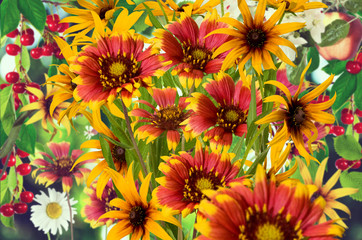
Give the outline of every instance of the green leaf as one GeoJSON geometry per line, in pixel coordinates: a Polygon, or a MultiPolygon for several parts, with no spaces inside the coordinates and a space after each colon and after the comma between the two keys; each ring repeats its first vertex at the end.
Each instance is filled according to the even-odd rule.
{"type": "Polygon", "coordinates": [[[33,26],[41,32],[43,31],[45,25],[46,19],[46,11],[44,6],[41,0],[18,0],[18,5],[20,12],[24,15],[26,19],[28,19],[33,26]]]}
{"type": "Polygon", "coordinates": [[[15,110],[13,106],[13,98],[12,93],[11,86],[9,86],[5,88],[0,92],[0,121],[1,119],[3,129],[7,136],[10,132],[15,120],[15,110]]]}
{"type": "MultiPolygon", "coordinates": [[[[349,11],[353,13],[357,13],[358,11],[362,11],[362,2],[359,0],[348,0],[343,3],[344,8],[345,8],[349,11]]],[[[355,20],[358,21],[358,20],[359,19],[355,20]]]]}
{"type": "Polygon", "coordinates": [[[295,68],[291,66],[287,65],[286,67],[287,77],[291,84],[295,85],[299,85],[300,83],[300,79],[301,75],[304,70],[306,66],[307,65],[305,60],[302,60],[295,68]]]}
{"type": "Polygon", "coordinates": [[[362,173],[360,172],[349,172],[345,171],[343,172],[342,172],[339,179],[341,184],[343,188],[356,188],[360,190],[356,193],[348,196],[357,201],[362,201],[362,173]]]}
{"type": "Polygon", "coordinates": [[[308,52],[307,57],[307,61],[308,63],[310,59],[312,59],[312,63],[310,67],[307,72],[307,74],[311,73],[312,72],[317,69],[318,69],[320,63],[319,58],[319,54],[316,48],[317,47],[311,47],[308,52]]]}
{"type": "Polygon", "coordinates": [[[362,109],[362,80],[361,82],[362,76],[362,70],[361,73],[360,71],[358,75],[357,73],[357,79],[360,79],[358,80],[357,81],[357,85],[356,90],[354,94],[354,100],[355,104],[358,109],[362,109]]]}
{"type": "MultiPolygon", "coordinates": [[[[14,228],[14,216],[10,217],[4,217],[1,213],[0,215],[0,220],[4,226],[8,227],[9,228],[14,228]]],[[[0,199],[1,204],[0,205],[2,205],[11,201],[11,192],[7,189],[5,192],[4,197],[0,199]]]]}
{"type": "Polygon", "coordinates": [[[7,36],[5,35],[1,37],[0,42],[0,48],[2,48],[5,44],[7,40],[7,36]]]}
{"type": "Polygon", "coordinates": [[[345,159],[348,160],[357,160],[362,158],[361,147],[359,143],[355,140],[353,136],[349,135],[342,135],[335,138],[334,139],[334,146],[337,153],[339,155],[345,159]]]}
{"type": "Polygon", "coordinates": [[[0,8],[0,23],[1,33],[0,35],[3,36],[11,32],[16,29],[19,23],[20,19],[20,13],[18,9],[17,2],[13,0],[5,0],[1,3],[0,8]]]}
{"type": "Polygon", "coordinates": [[[150,8],[144,3],[142,4],[144,5],[150,20],[153,26],[158,29],[159,28],[163,29],[163,26],[162,25],[153,14],[150,8]]]}
{"type": "MultiPolygon", "coordinates": [[[[27,72],[29,71],[31,63],[29,53],[26,47],[24,46],[22,46],[21,50],[21,54],[19,54],[15,56],[15,60],[16,68],[18,72],[22,72],[20,70],[20,64],[26,71],[27,72]],[[21,62],[19,61],[21,60],[21,62]],[[21,56],[21,59],[20,58],[21,56]]],[[[16,44],[20,45],[20,40],[17,39],[16,44]]]]}
{"type": "Polygon", "coordinates": [[[7,86],[9,87],[6,87],[2,90],[0,92],[0,118],[3,119],[3,117],[5,114],[7,108],[9,104],[10,103],[11,103],[10,99],[12,99],[12,90],[11,92],[12,87],[11,86],[7,86]]]}
{"type": "Polygon", "coordinates": [[[102,150],[103,155],[109,167],[110,167],[115,170],[116,170],[113,160],[111,150],[109,145],[107,141],[101,136],[99,138],[102,150]]]}
{"type": "Polygon", "coordinates": [[[351,96],[355,91],[356,90],[356,86],[357,80],[356,75],[351,74],[347,72],[344,72],[336,81],[333,85],[331,90],[331,94],[332,96],[335,92],[336,94],[336,99],[333,105],[332,104],[332,109],[335,110],[339,109],[351,96]]]}
{"type": "Polygon", "coordinates": [[[18,139],[17,138],[16,143],[17,147],[26,152],[32,154],[34,154],[35,145],[37,137],[37,133],[35,128],[34,125],[25,125],[25,124],[21,126],[21,128],[18,139]]]}
{"type": "Polygon", "coordinates": [[[326,26],[325,30],[321,35],[322,42],[318,45],[321,47],[330,46],[336,43],[340,40],[344,38],[348,35],[350,26],[347,22],[341,19],[336,19],[338,20],[335,20],[330,24],[326,26]]]}
{"type": "Polygon", "coordinates": [[[336,60],[332,60],[327,62],[329,63],[321,69],[328,74],[333,74],[338,75],[346,71],[346,64],[349,60],[344,61],[336,60]]]}

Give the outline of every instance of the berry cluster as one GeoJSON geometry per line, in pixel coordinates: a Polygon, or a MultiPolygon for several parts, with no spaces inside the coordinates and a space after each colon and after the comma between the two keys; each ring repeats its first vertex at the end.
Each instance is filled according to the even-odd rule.
{"type": "Polygon", "coordinates": [[[10,217],[14,215],[14,213],[17,214],[23,214],[27,212],[28,208],[28,207],[27,203],[31,203],[33,201],[34,195],[32,192],[28,191],[23,191],[20,195],[20,201],[16,203],[10,202],[12,203],[7,203],[1,206],[0,209],[0,213],[5,217],[10,217]]]}
{"type": "MultiPolygon", "coordinates": [[[[23,163],[16,166],[16,171],[19,175],[24,176],[30,174],[31,170],[31,167],[29,163],[23,163]]],[[[7,165],[8,168],[14,167],[16,164],[16,158],[13,152],[10,155],[7,165]]],[[[28,157],[29,154],[17,148],[16,151],[16,155],[20,156],[18,157],[20,158],[24,158],[28,157]]],[[[7,172],[5,171],[0,180],[5,180],[7,176],[7,172]]],[[[6,162],[7,157],[4,157],[1,161],[2,165],[4,166],[6,162]]],[[[3,170],[0,170],[0,174],[1,174],[3,170]]]]}
{"type": "Polygon", "coordinates": [[[362,67],[362,52],[361,54],[360,52],[354,61],[348,61],[346,64],[346,68],[347,72],[348,72],[352,74],[357,74],[361,71],[362,67]]]}
{"type": "MultiPolygon", "coordinates": [[[[353,114],[353,112],[351,109],[345,108],[341,110],[341,122],[344,124],[348,125],[353,124],[355,118],[354,115],[355,115],[358,117],[362,117],[362,111],[358,109],[355,110],[353,114]]],[[[329,134],[334,134],[335,136],[339,136],[344,134],[345,132],[345,130],[343,126],[339,126],[333,125],[330,127],[330,131],[329,134]]],[[[362,124],[361,122],[356,124],[353,127],[353,129],[356,133],[361,134],[362,132],[362,124]]]]}
{"type": "Polygon", "coordinates": [[[336,168],[343,171],[349,168],[353,169],[357,169],[361,167],[361,160],[358,160],[350,161],[343,158],[340,158],[336,160],[335,164],[336,168]]]}

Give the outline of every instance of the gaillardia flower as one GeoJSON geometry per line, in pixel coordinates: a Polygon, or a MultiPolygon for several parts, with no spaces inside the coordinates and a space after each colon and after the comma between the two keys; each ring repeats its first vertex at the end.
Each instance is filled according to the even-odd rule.
{"type": "Polygon", "coordinates": [[[318,131],[315,125],[315,122],[319,122],[327,124],[332,124],[335,120],[334,116],[323,111],[324,110],[329,108],[335,102],[336,95],[331,99],[325,102],[314,104],[310,102],[324,92],[331,83],[335,75],[332,75],[325,81],[313,90],[302,97],[298,99],[303,84],[304,76],[311,63],[311,60],[302,73],[299,87],[293,98],[288,89],[284,85],[277,81],[268,81],[264,84],[272,84],[279,88],[285,95],[286,99],[278,95],[271,96],[264,99],[264,102],[273,102],[280,103],[281,105],[278,110],[274,111],[261,119],[255,122],[257,124],[261,124],[284,121],[283,125],[278,130],[273,139],[269,143],[269,145],[278,144],[284,145],[285,142],[291,137],[295,146],[299,152],[307,161],[308,165],[310,160],[315,158],[309,154],[304,145],[303,133],[308,139],[308,147],[311,154],[312,152],[311,143],[317,139],[318,135],[318,131]]]}
{"type": "Polygon", "coordinates": [[[85,218],[84,221],[90,224],[92,228],[96,228],[100,226],[106,225],[108,227],[114,223],[116,219],[110,218],[105,218],[98,220],[101,215],[112,210],[119,210],[118,208],[110,206],[110,201],[118,197],[114,189],[113,184],[111,180],[109,180],[103,191],[101,198],[96,197],[96,187],[97,181],[92,184],[89,188],[84,188],[84,192],[90,197],[85,200],[86,204],[82,209],[81,212],[82,217],[85,218]]]}
{"type": "MultiPolygon", "coordinates": [[[[199,135],[207,130],[205,134],[205,140],[210,140],[211,148],[218,147],[219,144],[228,149],[232,142],[232,138],[233,134],[242,137],[247,131],[247,126],[246,122],[251,98],[251,93],[249,88],[240,80],[235,84],[232,78],[226,73],[221,72],[214,76],[215,80],[209,80],[209,83],[205,83],[204,86],[205,90],[213,97],[217,104],[216,106],[206,95],[196,92],[192,94],[193,98],[189,98],[185,101],[190,103],[186,108],[194,111],[188,119],[183,123],[187,124],[185,130],[190,131],[191,129],[194,134],[199,135]]],[[[256,100],[257,104],[257,114],[261,113],[262,102],[259,92],[257,92],[256,100]]]]}
{"type": "Polygon", "coordinates": [[[198,87],[201,82],[204,75],[219,72],[226,55],[225,53],[213,55],[214,51],[224,43],[232,39],[229,35],[221,34],[214,35],[204,38],[207,34],[214,30],[222,28],[228,28],[227,24],[218,21],[219,17],[215,9],[213,12],[206,15],[199,28],[196,22],[189,16],[185,14],[181,14],[181,19],[166,26],[167,30],[163,29],[157,29],[154,33],[161,45],[161,49],[165,51],[163,55],[166,61],[171,61],[171,64],[166,67],[170,68],[175,66],[171,73],[178,76],[183,87],[190,89],[193,84],[198,87]]]}
{"type": "Polygon", "coordinates": [[[314,182],[309,171],[307,167],[301,159],[297,158],[298,163],[301,175],[303,179],[304,183],[310,186],[310,195],[312,200],[321,197],[325,202],[324,214],[321,217],[320,222],[326,222],[327,218],[328,215],[329,219],[334,219],[339,224],[345,228],[348,228],[346,224],[343,222],[334,209],[336,209],[346,212],[350,217],[351,213],[347,206],[342,203],[337,201],[336,199],[356,193],[359,190],[356,188],[344,188],[332,189],[338,180],[341,174],[341,170],[336,171],[323,186],[323,180],[326,166],[328,158],[322,161],[316,173],[314,182]]]}
{"type": "Polygon", "coordinates": [[[198,218],[201,220],[195,224],[195,228],[202,234],[198,239],[207,239],[218,240],[224,239],[237,240],[241,239],[246,240],[275,240],[279,239],[298,240],[307,239],[311,240],[324,239],[334,239],[342,236],[344,229],[332,220],[321,224],[316,224],[321,216],[325,203],[321,197],[311,201],[307,187],[299,182],[295,187],[282,183],[278,186],[272,176],[268,182],[265,171],[261,165],[258,165],[256,174],[254,191],[246,187],[239,183],[232,183],[230,188],[222,188],[217,191],[209,190],[203,191],[208,198],[202,201],[199,208],[200,213],[209,220],[198,218]]]}
{"type": "Polygon", "coordinates": [[[155,179],[161,185],[153,191],[153,195],[157,200],[160,205],[182,212],[183,218],[197,208],[201,200],[205,198],[202,190],[209,189],[217,190],[220,187],[226,186],[234,181],[239,181],[248,184],[249,182],[242,177],[234,179],[239,172],[240,166],[237,162],[233,164],[231,162],[232,157],[230,153],[219,153],[213,152],[209,153],[209,148],[202,149],[201,143],[198,140],[196,144],[195,156],[193,158],[188,152],[180,152],[179,155],[171,155],[171,157],[163,157],[165,163],[160,163],[159,168],[165,176],[155,179]]]}
{"type": "Polygon", "coordinates": [[[242,71],[246,62],[251,58],[251,63],[254,69],[258,74],[262,74],[262,66],[266,69],[276,69],[270,53],[274,54],[276,56],[281,60],[292,66],[295,66],[291,60],[284,54],[279,45],[286,46],[296,51],[295,47],[290,41],[278,36],[280,35],[300,29],[306,24],[297,22],[279,24],[275,25],[284,14],[285,7],[285,3],[281,5],[273,15],[264,23],[264,15],[266,7],[266,0],[260,0],[257,7],[254,20],[252,17],[248,6],[245,0],[238,0],[239,8],[243,17],[243,23],[240,22],[228,17],[221,18],[220,21],[227,23],[237,29],[226,28],[222,29],[218,29],[209,34],[226,34],[235,37],[235,39],[225,43],[214,52],[212,56],[216,56],[227,51],[231,50],[227,55],[223,63],[222,68],[223,71],[234,65],[237,60],[240,71],[242,71]]]}
{"type": "Polygon", "coordinates": [[[135,132],[135,135],[140,139],[144,139],[148,138],[147,143],[151,142],[158,137],[164,132],[168,133],[167,134],[167,142],[169,150],[175,150],[180,141],[180,135],[179,131],[184,129],[186,127],[179,124],[184,121],[190,114],[184,110],[187,104],[185,102],[185,98],[180,98],[177,103],[175,102],[177,93],[176,89],[172,88],[167,88],[161,89],[153,88],[153,97],[159,107],[157,110],[153,105],[143,100],[137,101],[146,105],[150,107],[154,112],[152,113],[140,108],[136,108],[130,112],[130,116],[142,117],[147,119],[138,120],[137,122],[146,122],[147,124],[139,127],[135,132]]]}
{"type": "MultiPolygon", "coordinates": [[[[327,8],[328,6],[322,2],[305,0],[267,0],[267,4],[275,8],[279,8],[284,2],[286,4],[285,11],[296,13],[294,12],[300,12],[311,9],[322,8],[327,8]]],[[[259,0],[255,0],[257,1],[259,0]]]]}
{"type": "Polygon", "coordinates": [[[158,238],[168,240],[173,240],[167,233],[156,221],[165,221],[181,227],[180,223],[173,217],[157,210],[156,204],[152,198],[149,202],[147,199],[148,191],[151,178],[151,174],[149,174],[145,177],[138,193],[133,176],[132,169],[133,163],[131,163],[130,168],[125,177],[112,169],[108,168],[105,170],[111,177],[116,187],[123,196],[124,200],[117,198],[113,199],[110,203],[111,206],[119,208],[121,210],[112,210],[100,216],[100,219],[107,218],[114,218],[119,222],[108,232],[107,240],[120,239],[130,234],[132,234],[131,240],[146,239],[150,239],[150,231],[158,238]]]}
{"type": "Polygon", "coordinates": [[[31,162],[31,164],[38,167],[38,168],[31,173],[34,178],[39,170],[41,173],[36,177],[35,182],[40,184],[44,184],[46,188],[47,187],[52,184],[59,179],[62,181],[63,192],[69,192],[73,184],[73,175],[75,179],[78,186],[80,184],[89,176],[90,170],[87,168],[81,168],[81,165],[94,161],[93,159],[83,162],[79,165],[72,169],[72,167],[76,159],[82,154],[82,150],[73,150],[69,156],[70,145],[71,144],[67,142],[55,143],[52,142],[47,144],[47,145],[52,152],[55,158],[48,154],[43,152],[41,152],[42,155],[50,159],[53,162],[49,162],[43,159],[36,159],[31,162]]]}

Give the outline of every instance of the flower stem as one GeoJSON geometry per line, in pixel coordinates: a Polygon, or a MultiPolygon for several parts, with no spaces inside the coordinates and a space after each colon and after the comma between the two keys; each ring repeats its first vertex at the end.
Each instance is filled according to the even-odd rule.
{"type": "Polygon", "coordinates": [[[71,236],[71,240],[75,239],[74,238],[73,229],[73,221],[72,214],[72,210],[70,202],[69,192],[65,193],[67,194],[67,200],[69,208],[70,218],[70,224],[71,236]]]}
{"type": "MultiPolygon", "coordinates": [[[[130,123],[130,120],[127,108],[124,103],[122,99],[121,100],[122,110],[125,117],[127,128],[129,134],[135,150],[138,156],[143,172],[144,175],[146,176],[148,173],[147,169],[143,160],[143,158],[141,154],[135,139],[134,136],[130,123]]],[[[150,183],[150,188],[151,192],[153,191],[153,187],[151,181],[150,183]]]]}
{"type": "MultiPolygon", "coordinates": [[[[182,233],[182,227],[181,228],[179,227],[178,229],[177,240],[182,240],[183,238],[183,233],[182,235],[183,231],[182,233]]],[[[178,219],[181,225],[182,226],[182,214],[180,213],[178,217],[178,219]]]]}
{"type": "Polygon", "coordinates": [[[51,239],[49,232],[48,231],[47,236],[48,240],[52,240],[51,239]]]}

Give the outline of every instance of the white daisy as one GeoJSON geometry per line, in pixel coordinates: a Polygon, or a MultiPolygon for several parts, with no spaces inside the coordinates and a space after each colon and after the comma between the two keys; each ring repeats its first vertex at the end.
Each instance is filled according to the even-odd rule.
{"type": "Polygon", "coordinates": [[[92,126],[85,126],[86,131],[85,129],[84,134],[87,140],[91,140],[90,139],[97,134],[97,131],[95,129],[94,130],[92,126]]]}
{"type": "MultiPolygon", "coordinates": [[[[33,223],[35,227],[42,231],[46,234],[50,231],[51,235],[56,235],[59,229],[59,234],[62,234],[62,226],[67,232],[70,219],[70,213],[66,195],[66,193],[57,192],[55,189],[48,188],[49,197],[41,190],[41,194],[37,194],[33,200],[41,205],[33,205],[31,208],[31,217],[30,219],[33,223]]],[[[72,222],[74,222],[74,216],[76,213],[76,209],[72,207],[72,222]]],[[[71,198],[70,201],[71,207],[78,202],[71,198]]]]}

